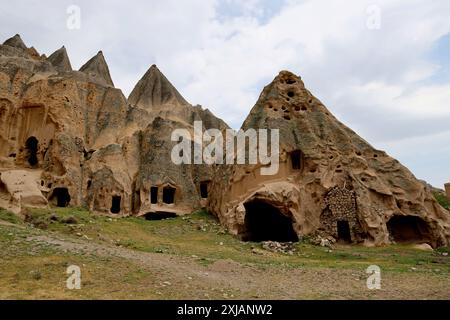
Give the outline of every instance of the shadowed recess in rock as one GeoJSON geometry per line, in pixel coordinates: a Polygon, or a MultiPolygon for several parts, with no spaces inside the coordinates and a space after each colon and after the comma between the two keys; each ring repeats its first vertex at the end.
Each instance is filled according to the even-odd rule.
{"type": "Polygon", "coordinates": [[[30,166],[34,167],[38,165],[37,153],[38,149],[38,140],[34,137],[29,137],[26,142],[27,160],[30,166]]]}
{"type": "Polygon", "coordinates": [[[421,243],[426,242],[430,240],[430,231],[428,226],[426,222],[419,217],[409,216],[393,216],[389,221],[387,225],[391,237],[395,242],[402,243],[421,243]]]}
{"type": "Polygon", "coordinates": [[[150,193],[151,197],[151,204],[157,204],[158,202],[158,187],[151,187],[150,193]]]}
{"type": "Polygon", "coordinates": [[[337,223],[337,227],[338,241],[341,242],[346,243],[350,243],[352,242],[350,229],[349,222],[344,220],[342,221],[338,221],[337,223]]]}
{"type": "Polygon", "coordinates": [[[176,213],[170,212],[151,212],[149,213],[148,213],[144,216],[146,220],[154,221],[175,218],[177,217],[176,213]]]}
{"type": "Polygon", "coordinates": [[[242,240],[256,242],[267,241],[290,242],[296,242],[299,240],[297,235],[293,228],[292,220],[281,213],[278,209],[271,205],[262,201],[253,201],[245,204],[246,213],[245,220],[245,232],[242,236],[242,240]]]}
{"type": "Polygon", "coordinates": [[[163,192],[163,202],[166,204],[173,204],[175,201],[175,193],[176,189],[172,187],[168,186],[169,187],[164,187],[163,192]]]}
{"type": "Polygon", "coordinates": [[[120,213],[121,209],[121,196],[113,196],[112,198],[111,213],[116,214],[120,213]]]}
{"type": "Polygon", "coordinates": [[[54,202],[58,207],[66,207],[69,205],[71,198],[67,188],[55,188],[52,193],[52,195],[50,198],[50,200],[54,202]]]}

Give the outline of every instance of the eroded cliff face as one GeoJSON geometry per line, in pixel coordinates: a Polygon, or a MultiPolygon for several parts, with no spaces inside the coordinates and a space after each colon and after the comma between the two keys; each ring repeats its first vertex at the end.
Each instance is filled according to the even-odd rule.
{"type": "Polygon", "coordinates": [[[156,67],[152,66],[137,85],[128,101],[119,89],[115,88],[105,59],[101,51],[81,67],[80,71],[73,71],[66,49],[62,47],[47,58],[38,54],[36,50],[28,48],[17,34],[0,46],[0,171],[1,175],[0,205],[18,213],[27,206],[85,206],[94,212],[109,214],[127,215],[131,214],[142,215],[164,211],[186,214],[201,208],[205,203],[200,194],[199,185],[201,179],[210,179],[211,172],[210,168],[183,167],[172,165],[170,160],[171,130],[178,128],[192,128],[193,120],[202,120],[213,125],[227,126],[206,110],[189,105],[156,67]],[[151,187],[159,188],[156,203],[151,203],[151,187]]]}
{"type": "Polygon", "coordinates": [[[284,70],[266,87],[241,129],[280,129],[280,166],[277,174],[264,176],[260,171],[261,165],[224,165],[216,167],[210,193],[209,208],[232,233],[240,236],[244,239],[253,240],[262,238],[275,240],[281,236],[276,229],[285,228],[283,234],[291,234],[290,240],[305,236],[332,237],[337,240],[379,245],[397,241],[427,242],[435,246],[448,244],[450,237],[450,214],[438,204],[429,190],[405,167],[382,151],[376,149],[336,119],[323,104],[308,91],[299,77],[284,70]]]}
{"type": "Polygon", "coordinates": [[[375,149],[339,121],[307,90],[299,77],[285,70],[266,87],[241,129],[280,129],[280,168],[273,176],[261,175],[262,165],[176,165],[171,158],[171,152],[177,141],[171,141],[174,129],[185,129],[193,138],[195,121],[202,121],[202,130],[217,129],[223,132],[229,127],[206,109],[188,103],[155,65],[151,66],[127,99],[119,89],[115,88],[104,56],[101,51],[75,72],[64,47],[47,57],[30,48],[17,35],[0,46],[0,206],[20,213],[25,207],[70,206],[85,206],[95,213],[144,216],[150,220],[190,213],[205,206],[232,232],[245,240],[295,241],[304,236],[328,238],[344,241],[379,245],[397,241],[427,242],[434,246],[449,244],[450,216],[434,199],[430,189],[416,179],[408,169],[382,151],[375,149]]]}

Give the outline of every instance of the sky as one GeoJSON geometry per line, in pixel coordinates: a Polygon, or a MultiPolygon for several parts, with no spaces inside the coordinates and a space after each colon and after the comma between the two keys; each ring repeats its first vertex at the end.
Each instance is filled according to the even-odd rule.
{"type": "Polygon", "coordinates": [[[301,76],[307,88],[318,98],[344,123],[353,129],[376,148],[384,150],[407,166],[416,176],[442,188],[444,183],[450,180],[450,1],[446,0],[246,0],[131,0],[127,1],[105,0],[48,0],[44,1],[24,0],[0,0],[0,43],[18,32],[26,44],[48,55],[63,45],[67,48],[73,66],[76,70],[100,50],[105,54],[115,84],[127,96],[151,64],[156,64],[189,102],[207,107],[234,128],[239,128],[258,98],[263,88],[282,70],[289,70],[301,76]]]}

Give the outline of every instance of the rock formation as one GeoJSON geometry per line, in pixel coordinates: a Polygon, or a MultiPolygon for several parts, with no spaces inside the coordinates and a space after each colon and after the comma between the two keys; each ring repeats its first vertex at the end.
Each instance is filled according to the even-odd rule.
{"type": "Polygon", "coordinates": [[[186,105],[187,103],[181,95],[163,74],[159,70],[156,65],[152,65],[151,67],[140,80],[130,95],[128,99],[131,104],[144,108],[153,109],[169,103],[175,105],[186,105]]]}
{"type": "Polygon", "coordinates": [[[450,214],[435,201],[429,189],[417,180],[405,167],[382,151],[375,149],[339,121],[306,89],[300,78],[289,72],[282,72],[263,92],[241,129],[280,129],[280,169],[274,176],[262,176],[259,169],[264,165],[208,165],[174,164],[171,159],[171,151],[178,142],[171,139],[174,129],[183,129],[193,135],[195,121],[202,121],[202,130],[217,129],[222,132],[229,127],[207,109],[189,104],[155,65],[151,66],[127,98],[114,85],[105,59],[101,51],[77,71],[73,70],[64,46],[47,57],[28,47],[17,35],[0,45],[0,206],[19,213],[26,207],[69,206],[83,206],[95,213],[124,216],[133,215],[154,219],[187,214],[206,206],[230,232],[246,240],[296,241],[307,236],[379,245],[396,241],[419,241],[436,246],[448,244],[450,232],[450,214]]]}
{"type": "Polygon", "coordinates": [[[58,72],[68,72],[72,71],[72,67],[65,47],[63,45],[63,47],[56,51],[52,54],[49,56],[47,60],[55,67],[58,72]]]}
{"type": "Polygon", "coordinates": [[[4,45],[12,47],[23,50],[27,50],[27,48],[20,36],[20,35],[17,34],[11,38],[6,40],[3,44],[4,45]]]}
{"type": "Polygon", "coordinates": [[[33,49],[28,49],[18,35],[0,47],[0,206],[19,212],[26,206],[84,206],[97,213],[126,215],[133,214],[158,218],[159,213],[187,214],[205,206],[205,202],[200,193],[200,182],[211,179],[211,168],[204,166],[171,166],[170,149],[176,143],[171,141],[171,131],[178,127],[192,130],[193,120],[202,120],[205,125],[216,128],[227,128],[226,124],[199,106],[190,106],[156,67],[152,66],[133,91],[129,100],[114,85],[105,59],[101,51],[77,71],[73,71],[65,47],[60,48],[48,58],[41,56],[33,49]]]}
{"type": "Polygon", "coordinates": [[[266,87],[244,123],[242,129],[280,129],[280,168],[276,175],[260,175],[261,164],[251,165],[222,165],[216,167],[212,181],[208,209],[233,233],[245,240],[265,240],[294,241],[301,237],[332,237],[343,242],[361,242],[378,245],[406,241],[428,242],[435,247],[450,243],[450,214],[437,203],[432,194],[408,169],[382,151],[376,149],[336,119],[325,106],[306,89],[301,79],[290,72],[283,71],[266,87]]]}
{"type": "Polygon", "coordinates": [[[448,200],[450,201],[450,183],[446,183],[448,184],[445,184],[445,189],[448,200]]]}
{"type": "Polygon", "coordinates": [[[115,87],[111,78],[108,66],[104,57],[102,51],[99,51],[96,56],[92,58],[85,64],[80,68],[80,71],[90,75],[93,78],[97,79],[97,82],[106,86],[115,87]]]}

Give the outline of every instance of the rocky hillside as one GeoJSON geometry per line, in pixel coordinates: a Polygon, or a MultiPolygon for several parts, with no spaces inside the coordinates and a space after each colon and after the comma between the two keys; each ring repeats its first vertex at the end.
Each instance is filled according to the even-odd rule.
{"type": "Polygon", "coordinates": [[[18,213],[26,206],[40,207],[49,205],[66,206],[85,206],[94,212],[124,215],[152,215],[160,213],[187,214],[205,205],[200,193],[200,182],[210,180],[211,169],[203,166],[171,166],[170,151],[174,144],[171,140],[171,131],[177,128],[192,130],[193,120],[202,120],[206,127],[224,129],[228,126],[206,109],[190,105],[173,86],[154,64],[138,83],[128,99],[114,85],[105,57],[101,51],[82,66],[79,71],[73,71],[65,46],[48,57],[25,45],[17,34],[0,46],[0,170],[1,174],[0,195],[0,205],[18,213]]]}

